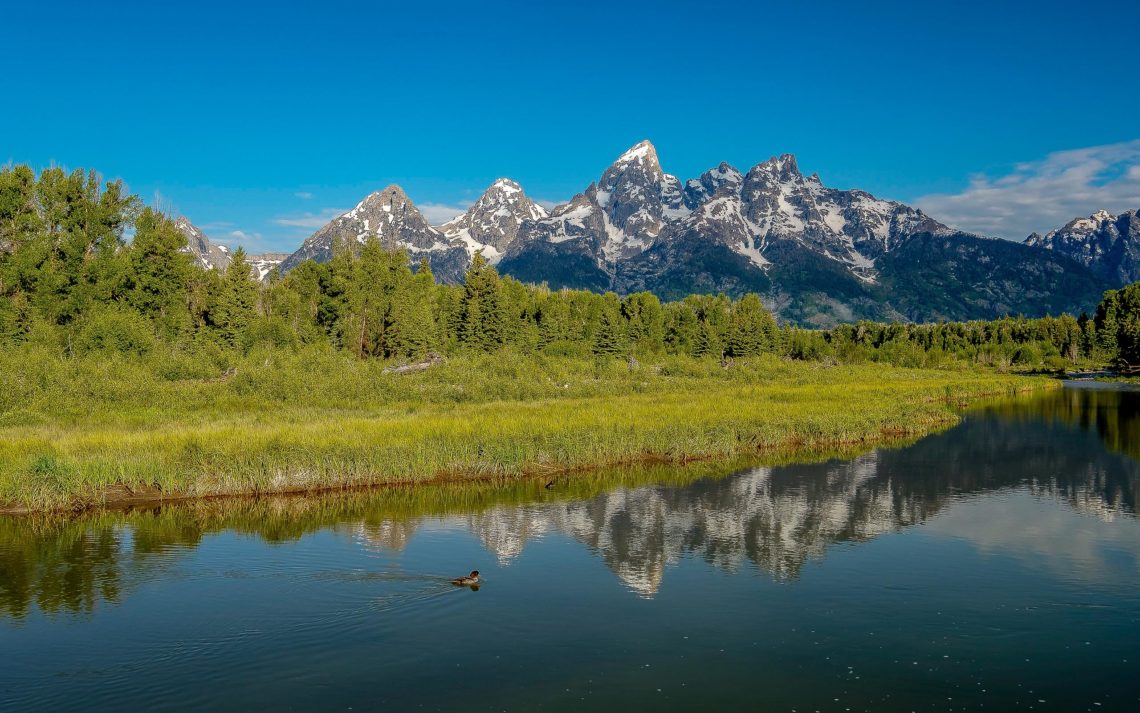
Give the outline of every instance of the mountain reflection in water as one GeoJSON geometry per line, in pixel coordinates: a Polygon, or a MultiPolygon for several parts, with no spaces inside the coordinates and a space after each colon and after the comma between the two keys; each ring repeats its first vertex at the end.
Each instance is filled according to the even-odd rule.
{"type": "Polygon", "coordinates": [[[73,519],[53,517],[0,519],[0,613],[19,620],[34,607],[47,614],[93,612],[101,602],[121,602],[137,583],[157,578],[212,534],[231,532],[255,535],[269,543],[285,543],[322,530],[349,535],[366,547],[400,552],[423,530],[464,527],[504,566],[510,566],[532,542],[557,533],[581,543],[635,593],[650,598],[662,588],[667,565],[691,555],[731,573],[751,565],[778,581],[796,579],[807,561],[822,559],[834,543],[859,542],[924,522],[956,501],[1006,489],[1024,489],[1104,520],[1134,516],[1140,472],[1140,393],[1093,386],[1023,398],[971,411],[960,425],[902,448],[879,449],[842,460],[740,469],[726,473],[724,466],[654,467],[566,477],[551,491],[534,482],[185,503],[123,512],[104,512],[73,519]]]}

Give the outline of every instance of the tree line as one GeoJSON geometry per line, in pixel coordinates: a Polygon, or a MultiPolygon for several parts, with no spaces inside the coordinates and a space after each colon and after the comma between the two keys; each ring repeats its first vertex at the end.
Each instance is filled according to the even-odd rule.
{"type": "Polygon", "coordinates": [[[935,324],[855,322],[824,331],[779,325],[756,294],[739,297],[696,295],[665,304],[648,291],[624,296],[532,286],[501,275],[477,253],[461,285],[437,285],[425,260],[414,266],[406,252],[385,250],[375,238],[337,245],[328,263],[306,262],[285,275],[273,274],[262,283],[255,281],[240,247],[224,272],[202,268],[188,252],[185,237],[168,217],[127,193],[120,181],[102,182],[94,171],[42,170],[38,176],[27,166],[0,168],[0,342],[9,346],[31,341],[54,344],[70,355],[92,352],[148,353],[161,343],[188,349],[203,347],[242,350],[327,345],[361,358],[415,359],[432,352],[516,350],[523,353],[577,356],[621,356],[660,353],[735,359],[769,352],[799,359],[880,360],[902,365],[931,366],[950,359],[997,365],[1140,364],[1140,284],[1107,293],[1093,315],[935,324]]]}

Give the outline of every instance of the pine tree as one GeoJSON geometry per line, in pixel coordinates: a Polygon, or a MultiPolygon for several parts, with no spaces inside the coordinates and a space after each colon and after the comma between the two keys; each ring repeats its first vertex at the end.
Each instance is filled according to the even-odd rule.
{"type": "Polygon", "coordinates": [[[658,351],[664,347],[664,314],[660,300],[653,293],[642,292],[628,295],[621,303],[621,311],[628,323],[629,338],[634,346],[643,351],[658,351]]]}
{"type": "Polygon", "coordinates": [[[391,355],[415,358],[420,358],[435,347],[438,332],[434,316],[434,298],[435,284],[428,260],[424,258],[420,263],[416,272],[410,279],[404,280],[397,290],[393,300],[392,315],[392,324],[391,355]]]}
{"type": "Polygon", "coordinates": [[[1116,298],[1118,314],[1117,339],[1117,357],[1120,364],[1126,367],[1140,367],[1140,281],[1121,289],[1117,293],[1116,298]]]}
{"type": "Polygon", "coordinates": [[[593,335],[592,352],[596,355],[623,355],[629,352],[629,341],[626,321],[621,314],[620,304],[615,293],[608,293],[603,296],[598,315],[598,323],[593,335]]]}
{"type": "Polygon", "coordinates": [[[245,258],[245,250],[239,247],[233,254],[219,287],[219,291],[211,313],[211,321],[224,342],[232,346],[240,345],[243,336],[256,315],[258,287],[251,275],[250,267],[245,258]]]}
{"type": "Polygon", "coordinates": [[[496,270],[486,262],[481,253],[476,253],[465,277],[462,318],[459,333],[461,343],[472,348],[489,352],[499,348],[503,345],[505,314],[499,277],[496,270]]]}
{"type": "Polygon", "coordinates": [[[1097,346],[1101,359],[1106,362],[1115,362],[1119,356],[1119,343],[1118,336],[1120,311],[1119,306],[1119,290],[1109,290],[1104,293],[1102,300],[1098,306],[1094,320],[1097,342],[1097,346]]]}
{"type": "Polygon", "coordinates": [[[723,356],[724,348],[717,330],[711,322],[702,320],[698,325],[692,351],[693,356],[702,357],[710,356],[719,357],[723,356]]]}
{"type": "Polygon", "coordinates": [[[771,351],[774,347],[775,323],[771,316],[763,306],[758,296],[754,294],[746,294],[732,309],[730,321],[727,351],[730,356],[736,357],[755,356],[763,352],[771,351]]]}
{"type": "Polygon", "coordinates": [[[126,295],[131,306],[154,321],[161,335],[172,337],[188,330],[191,325],[191,316],[189,308],[189,285],[192,266],[190,256],[182,251],[186,244],[186,238],[166,216],[146,207],[136,220],[136,232],[128,253],[129,268],[126,277],[126,295]]]}

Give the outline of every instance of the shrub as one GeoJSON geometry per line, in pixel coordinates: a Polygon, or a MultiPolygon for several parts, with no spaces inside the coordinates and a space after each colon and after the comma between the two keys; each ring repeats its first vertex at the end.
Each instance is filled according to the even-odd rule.
{"type": "Polygon", "coordinates": [[[125,309],[109,308],[94,312],[86,319],[76,338],[75,347],[80,353],[99,352],[144,355],[155,349],[156,340],[152,324],[137,311],[125,309]]]}

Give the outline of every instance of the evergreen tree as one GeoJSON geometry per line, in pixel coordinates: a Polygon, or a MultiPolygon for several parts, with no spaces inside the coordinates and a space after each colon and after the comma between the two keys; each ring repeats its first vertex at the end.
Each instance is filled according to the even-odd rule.
{"type": "Polygon", "coordinates": [[[635,347],[646,352],[658,351],[664,348],[664,332],[665,328],[664,313],[660,300],[653,293],[642,292],[628,295],[621,303],[621,312],[628,324],[629,339],[635,347]]]}
{"type": "Polygon", "coordinates": [[[1116,293],[1116,306],[1118,313],[1117,340],[1117,358],[1122,365],[1128,367],[1140,367],[1140,281],[1121,289],[1116,293]]]}
{"type": "Polygon", "coordinates": [[[548,292],[540,297],[538,307],[537,317],[539,336],[539,347],[544,349],[556,344],[572,341],[571,328],[571,303],[567,298],[565,292],[553,293],[548,292]]]}
{"type": "Polygon", "coordinates": [[[698,323],[692,349],[692,356],[703,357],[710,356],[719,357],[723,356],[724,350],[719,334],[716,328],[711,322],[702,320],[698,323]]]}
{"type": "Polygon", "coordinates": [[[754,294],[747,294],[733,306],[730,320],[727,351],[730,356],[737,357],[754,356],[773,349],[774,344],[775,323],[771,316],[763,306],[758,296],[754,294]]]}
{"type": "Polygon", "coordinates": [[[1094,320],[1097,342],[1098,355],[1103,362],[1115,362],[1119,356],[1119,343],[1118,339],[1119,321],[1119,292],[1115,290],[1108,290],[1104,295],[1098,306],[1094,320]]]}
{"type": "Polygon", "coordinates": [[[616,295],[612,292],[604,294],[598,315],[598,323],[594,333],[592,352],[596,355],[622,355],[629,352],[629,343],[626,320],[622,317],[620,304],[616,295]]]}
{"type": "Polygon", "coordinates": [[[227,345],[236,346],[242,344],[242,338],[256,315],[258,287],[251,275],[250,267],[245,258],[245,250],[239,247],[233,254],[219,287],[219,292],[210,314],[211,321],[222,339],[227,345]]]}
{"type": "Polygon", "coordinates": [[[393,302],[393,337],[391,341],[391,355],[420,358],[436,346],[437,330],[434,314],[434,296],[435,284],[428,260],[424,258],[420,262],[417,272],[409,279],[404,280],[397,289],[393,302]]]}
{"type": "Polygon", "coordinates": [[[505,314],[499,276],[496,270],[486,262],[481,253],[476,253],[466,274],[459,336],[462,344],[483,351],[494,351],[503,345],[505,314]]]}
{"type": "Polygon", "coordinates": [[[173,337],[186,331],[191,326],[191,313],[189,307],[189,285],[192,266],[190,256],[182,251],[186,244],[185,236],[163,215],[147,207],[142,212],[136,222],[136,232],[128,253],[129,269],[126,281],[126,295],[131,306],[154,321],[161,335],[173,337]]]}

